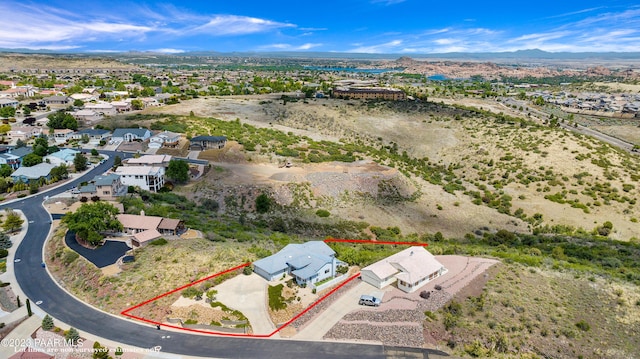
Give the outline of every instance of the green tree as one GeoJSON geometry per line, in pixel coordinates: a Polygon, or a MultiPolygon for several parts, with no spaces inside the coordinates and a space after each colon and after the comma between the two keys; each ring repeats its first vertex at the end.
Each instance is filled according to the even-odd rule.
{"type": "Polygon", "coordinates": [[[8,118],[16,116],[15,115],[16,110],[14,107],[10,106],[7,106],[0,108],[0,117],[4,118],[8,118]]]}
{"type": "Polygon", "coordinates": [[[122,160],[120,156],[116,155],[114,158],[113,170],[117,169],[118,167],[122,165],[122,160]]]}
{"type": "Polygon", "coordinates": [[[42,156],[39,155],[35,153],[28,153],[22,160],[21,165],[25,167],[31,167],[35,165],[39,164],[43,162],[42,156]]]}
{"type": "Polygon", "coordinates": [[[29,193],[31,194],[35,194],[38,192],[39,188],[39,181],[35,180],[30,180],[29,183],[29,193]]]}
{"type": "Polygon", "coordinates": [[[65,339],[75,345],[76,344],[77,344],[80,338],[79,332],[75,328],[71,327],[68,331],[65,332],[65,339]]]}
{"type": "Polygon", "coordinates": [[[84,106],[84,101],[80,100],[81,99],[76,99],[75,101],[74,99],[73,106],[77,107],[81,107],[84,106]]]}
{"type": "Polygon", "coordinates": [[[78,126],[77,120],[70,114],[63,111],[60,111],[48,116],[49,122],[48,120],[47,126],[52,129],[68,129],[77,130],[78,126]]]}
{"type": "Polygon", "coordinates": [[[91,155],[94,156],[98,156],[99,154],[99,153],[95,148],[91,150],[91,155]]]}
{"type": "Polygon", "coordinates": [[[1,125],[0,126],[0,134],[5,134],[11,130],[11,126],[8,124],[3,124],[1,125]]]}
{"type": "Polygon", "coordinates": [[[101,345],[97,340],[93,345],[93,353],[92,358],[95,359],[108,359],[109,357],[109,349],[105,347],[101,346],[101,345]]]}
{"type": "Polygon", "coordinates": [[[60,180],[68,178],[68,174],[69,174],[67,166],[64,164],[62,164],[58,166],[53,168],[50,173],[52,178],[53,179],[57,181],[60,180]]]}
{"type": "Polygon", "coordinates": [[[31,308],[30,299],[27,298],[26,301],[26,305],[27,309],[28,317],[30,317],[34,314],[33,313],[31,308]]]}
{"type": "Polygon", "coordinates": [[[5,214],[5,219],[2,225],[3,229],[8,232],[13,232],[21,228],[24,221],[19,214],[11,209],[6,209],[5,214]]]}
{"type": "Polygon", "coordinates": [[[52,317],[47,314],[46,314],[42,321],[42,323],[41,325],[43,330],[49,331],[53,329],[54,327],[54,322],[52,317]]]}
{"type": "Polygon", "coordinates": [[[19,148],[27,146],[26,145],[26,143],[20,139],[19,138],[16,142],[16,144],[15,148],[19,148]]]}
{"type": "Polygon", "coordinates": [[[187,162],[183,160],[178,160],[172,159],[169,163],[166,173],[166,177],[174,181],[180,183],[184,183],[188,181],[189,175],[189,166],[187,162]]]}
{"type": "Polygon", "coordinates": [[[87,169],[87,158],[81,153],[77,153],[74,159],[73,163],[76,171],[81,172],[79,171],[83,171],[87,169]]]}
{"type": "Polygon", "coordinates": [[[7,249],[11,247],[12,246],[12,242],[9,236],[5,233],[4,232],[0,232],[0,249],[7,249]]]}
{"type": "Polygon", "coordinates": [[[263,193],[261,193],[256,199],[256,211],[259,213],[265,213],[269,211],[272,203],[271,204],[271,199],[267,194],[263,193]]]}
{"type": "Polygon", "coordinates": [[[1,164],[0,167],[0,177],[9,177],[13,171],[13,170],[9,165],[5,164],[1,164]]]}
{"type": "Polygon", "coordinates": [[[98,202],[82,204],[75,212],[69,213],[63,217],[62,222],[71,230],[75,232],[77,237],[87,241],[95,245],[102,241],[103,237],[102,233],[109,230],[118,231],[122,231],[122,224],[118,221],[116,217],[119,212],[117,208],[107,202],[98,201],[98,202]]]}
{"type": "Polygon", "coordinates": [[[144,109],[144,103],[140,100],[135,99],[137,100],[131,100],[131,105],[133,110],[140,110],[144,109]]]}

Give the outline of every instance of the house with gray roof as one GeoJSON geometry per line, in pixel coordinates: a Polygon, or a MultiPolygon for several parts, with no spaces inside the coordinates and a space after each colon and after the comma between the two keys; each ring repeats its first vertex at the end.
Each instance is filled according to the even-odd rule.
{"type": "Polygon", "coordinates": [[[215,149],[222,149],[226,145],[227,139],[225,136],[196,136],[190,139],[190,149],[192,150],[196,149],[200,150],[215,149]]]}
{"type": "Polygon", "coordinates": [[[19,168],[11,174],[11,177],[14,182],[23,182],[27,183],[33,180],[38,180],[41,178],[48,180],[50,180],[50,172],[55,166],[51,164],[47,163],[42,163],[29,167],[23,167],[25,166],[19,168]]]}
{"type": "Polygon", "coordinates": [[[288,274],[295,278],[297,283],[300,285],[312,284],[335,276],[337,267],[344,264],[335,258],[335,252],[325,243],[321,241],[311,241],[300,244],[289,244],[276,254],[259,260],[254,263],[254,270],[257,274],[270,281],[277,279],[286,274],[288,274]]]}
{"type": "Polygon", "coordinates": [[[92,181],[78,189],[79,194],[89,196],[97,196],[102,199],[111,200],[116,199],[117,197],[126,195],[127,191],[127,187],[122,182],[119,175],[112,173],[96,176],[95,176],[92,181]]]}
{"type": "Polygon", "coordinates": [[[113,141],[124,142],[131,142],[135,140],[144,141],[151,137],[151,131],[147,129],[141,128],[119,128],[113,131],[112,138],[113,141]]]}
{"type": "Polygon", "coordinates": [[[105,129],[101,129],[87,128],[89,129],[84,129],[76,132],[71,135],[71,138],[81,140],[84,135],[89,136],[89,143],[94,144],[98,144],[100,141],[105,140],[111,135],[110,131],[105,129]]]}

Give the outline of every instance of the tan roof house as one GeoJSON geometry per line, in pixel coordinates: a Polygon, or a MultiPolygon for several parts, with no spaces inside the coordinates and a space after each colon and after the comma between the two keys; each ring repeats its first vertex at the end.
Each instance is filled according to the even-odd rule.
{"type": "Polygon", "coordinates": [[[174,236],[179,235],[184,228],[184,223],[180,220],[153,216],[126,214],[118,214],[117,218],[123,226],[123,232],[133,236],[132,243],[135,247],[141,246],[150,241],[158,238],[162,236],[174,236]]]}
{"type": "Polygon", "coordinates": [[[13,140],[17,140],[19,139],[24,141],[40,135],[42,132],[42,127],[26,126],[18,126],[12,128],[8,133],[9,138],[13,140]]]}
{"type": "Polygon", "coordinates": [[[412,246],[402,251],[366,267],[361,270],[361,276],[362,280],[378,288],[383,288],[396,282],[398,288],[408,293],[414,292],[429,282],[447,272],[447,270],[435,257],[422,246],[412,246]]]}
{"type": "Polygon", "coordinates": [[[137,158],[132,158],[124,161],[124,166],[149,166],[168,167],[170,160],[171,162],[172,156],[170,155],[144,155],[137,158]]]}

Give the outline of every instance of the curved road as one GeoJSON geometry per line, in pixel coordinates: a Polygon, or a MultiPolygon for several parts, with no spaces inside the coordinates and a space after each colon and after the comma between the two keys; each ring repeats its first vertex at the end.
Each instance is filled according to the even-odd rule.
{"type": "MultiPolygon", "coordinates": [[[[132,320],[119,318],[105,313],[83,303],[60,288],[41,265],[42,261],[43,247],[51,225],[50,216],[41,204],[45,196],[51,196],[73,188],[82,181],[103,173],[112,166],[114,155],[119,155],[124,159],[128,154],[104,151],[111,158],[81,177],[52,190],[10,203],[0,205],[0,210],[12,208],[21,210],[30,222],[26,235],[17,249],[14,257],[22,260],[14,264],[15,275],[23,291],[34,303],[40,301],[39,307],[52,316],[80,330],[117,342],[143,348],[161,347],[162,352],[206,357],[227,358],[350,358],[385,358],[387,353],[395,353],[402,352],[403,348],[393,348],[377,345],[342,343],[312,342],[288,340],[221,337],[210,335],[201,335],[164,331],[132,320]],[[171,338],[161,338],[169,333],[171,338]]],[[[426,358],[429,351],[418,350],[426,358]]],[[[417,351],[409,348],[406,353],[417,351]]]]}

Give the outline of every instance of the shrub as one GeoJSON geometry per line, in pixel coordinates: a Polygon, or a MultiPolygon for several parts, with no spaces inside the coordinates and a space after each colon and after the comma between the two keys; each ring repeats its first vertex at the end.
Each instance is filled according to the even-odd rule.
{"type": "Polygon", "coordinates": [[[0,249],[0,258],[6,258],[8,255],[8,250],[4,249],[0,249]]]}
{"type": "Polygon", "coordinates": [[[437,320],[437,315],[433,312],[428,310],[424,312],[425,316],[431,320],[437,320]]]}
{"type": "Polygon", "coordinates": [[[74,262],[78,257],[79,259],[79,255],[77,252],[65,248],[63,257],[62,258],[62,262],[63,262],[65,266],[67,266],[74,262]]]}
{"type": "Polygon", "coordinates": [[[583,320],[580,321],[575,324],[575,325],[577,328],[585,332],[590,330],[590,325],[586,322],[583,320]]]}
{"type": "Polygon", "coordinates": [[[54,327],[54,323],[52,317],[47,314],[43,319],[41,325],[43,330],[49,331],[53,329],[54,327]]]}
{"type": "Polygon", "coordinates": [[[182,296],[186,298],[201,298],[204,292],[198,289],[193,286],[187,288],[182,291],[182,296]]]}
{"type": "Polygon", "coordinates": [[[330,216],[330,212],[326,210],[322,209],[318,209],[316,212],[316,215],[319,217],[328,217],[330,216]]]}
{"type": "Polygon", "coordinates": [[[167,240],[163,238],[159,238],[159,239],[154,240],[150,242],[151,245],[158,246],[165,245],[169,242],[167,240]]]}
{"type": "Polygon", "coordinates": [[[253,269],[250,265],[243,267],[243,274],[245,275],[249,275],[253,273],[253,269]]]}
{"type": "Polygon", "coordinates": [[[70,342],[74,344],[78,344],[77,343],[80,338],[79,332],[74,328],[72,327],[67,331],[65,331],[65,339],[70,342]]]}

